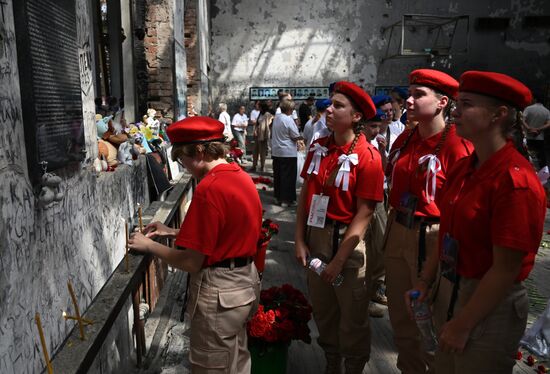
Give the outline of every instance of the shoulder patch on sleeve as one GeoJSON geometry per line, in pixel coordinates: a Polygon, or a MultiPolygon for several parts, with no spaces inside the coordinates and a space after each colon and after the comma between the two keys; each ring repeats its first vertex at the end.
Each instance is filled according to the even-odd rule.
{"type": "MultiPolygon", "coordinates": [[[[367,144],[367,152],[365,152],[365,156],[367,157],[367,162],[371,162],[375,160],[377,155],[374,151],[374,146],[368,146],[367,144]]],[[[379,155],[378,153],[378,157],[380,157],[379,155]]]]}
{"type": "Polygon", "coordinates": [[[513,165],[509,167],[508,172],[511,178],[513,189],[526,189],[530,188],[529,183],[529,178],[528,171],[523,167],[517,165],[513,165]]]}

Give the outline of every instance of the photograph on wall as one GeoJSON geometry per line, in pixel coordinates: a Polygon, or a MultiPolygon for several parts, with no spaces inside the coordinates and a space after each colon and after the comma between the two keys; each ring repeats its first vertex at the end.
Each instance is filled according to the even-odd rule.
{"type": "Polygon", "coordinates": [[[408,92],[408,86],[400,86],[396,85],[394,86],[376,86],[374,91],[374,95],[390,95],[391,91],[395,88],[397,88],[401,89],[405,92],[408,92]]]}
{"type": "Polygon", "coordinates": [[[258,100],[278,100],[277,92],[281,90],[288,92],[292,95],[293,99],[301,101],[306,99],[311,96],[317,99],[322,99],[329,98],[329,91],[328,87],[319,87],[314,87],[249,87],[249,100],[253,101],[258,100]]]}

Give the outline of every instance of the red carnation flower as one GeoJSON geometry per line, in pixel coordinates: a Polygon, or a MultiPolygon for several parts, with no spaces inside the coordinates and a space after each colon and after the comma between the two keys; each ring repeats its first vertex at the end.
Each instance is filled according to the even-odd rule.
{"type": "Polygon", "coordinates": [[[308,326],[308,322],[311,318],[311,307],[301,292],[288,284],[278,287],[272,287],[266,290],[262,290],[260,297],[260,301],[261,305],[247,326],[248,335],[251,337],[250,344],[254,344],[277,343],[275,342],[287,343],[295,339],[301,340],[307,343],[311,343],[310,331],[308,326]]]}
{"type": "Polygon", "coordinates": [[[522,360],[523,356],[522,352],[520,351],[518,351],[516,356],[516,360],[522,360]]]}
{"type": "Polygon", "coordinates": [[[265,336],[265,340],[268,342],[277,342],[279,337],[277,331],[273,328],[271,328],[267,330],[265,336]]]}
{"type": "Polygon", "coordinates": [[[531,355],[530,354],[527,358],[526,362],[528,366],[534,366],[534,364],[538,361],[531,355]]]}

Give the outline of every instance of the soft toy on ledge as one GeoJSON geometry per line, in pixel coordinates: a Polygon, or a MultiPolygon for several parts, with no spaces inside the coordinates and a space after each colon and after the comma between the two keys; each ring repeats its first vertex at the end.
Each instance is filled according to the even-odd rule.
{"type": "Polygon", "coordinates": [[[45,172],[42,176],[41,181],[42,186],[41,191],[38,198],[39,202],[39,206],[43,208],[50,206],[54,202],[60,202],[63,198],[63,194],[60,188],[60,186],[62,179],[54,174],[45,172]]]}
{"type": "Polygon", "coordinates": [[[132,165],[133,163],[133,158],[132,153],[131,151],[134,146],[134,145],[130,139],[129,140],[121,144],[120,145],[118,151],[117,159],[120,164],[132,165]]]}
{"type": "Polygon", "coordinates": [[[96,121],[98,140],[98,157],[94,162],[93,167],[97,172],[114,170],[118,164],[122,164],[131,165],[133,160],[136,160],[139,155],[153,152],[151,144],[156,144],[156,148],[165,143],[164,139],[161,135],[163,130],[163,125],[156,117],[157,111],[151,108],[147,110],[147,115],[143,116],[143,122],[133,123],[127,125],[123,115],[123,110],[121,110],[114,116],[103,117],[99,114],[96,114],[96,121]]]}

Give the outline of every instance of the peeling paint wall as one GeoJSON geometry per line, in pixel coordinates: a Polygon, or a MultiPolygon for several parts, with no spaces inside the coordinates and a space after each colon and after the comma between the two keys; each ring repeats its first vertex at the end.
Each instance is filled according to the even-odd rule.
{"type": "Polygon", "coordinates": [[[456,76],[468,69],[493,70],[512,74],[537,90],[543,90],[550,77],[550,28],[527,28],[523,25],[524,17],[530,15],[550,15],[550,2],[543,0],[467,1],[391,0],[380,1],[328,0],[305,0],[297,2],[286,0],[268,0],[261,2],[250,0],[212,0],[211,92],[213,102],[226,101],[234,106],[248,99],[248,88],[252,86],[325,86],[334,81],[344,79],[356,82],[371,91],[376,85],[404,85],[411,70],[421,67],[431,67],[447,71],[456,76]],[[390,37],[387,27],[401,20],[404,14],[424,14],[446,16],[470,15],[469,54],[430,58],[424,57],[385,59],[387,45],[397,36],[390,37]],[[510,17],[510,25],[505,31],[484,31],[475,29],[476,17],[510,17]]]}
{"type": "MultiPolygon", "coordinates": [[[[2,21],[0,25],[0,82],[2,89],[0,93],[1,112],[0,129],[0,373],[35,373],[43,371],[44,363],[34,318],[36,312],[40,312],[50,356],[58,349],[75,324],[62,319],[62,310],[74,312],[67,288],[67,281],[72,280],[81,311],[85,311],[124,256],[124,226],[120,218],[133,216],[138,202],[148,206],[146,163],[143,158],[132,166],[120,166],[115,172],[98,174],[92,172],[90,163],[97,154],[96,130],[94,116],[94,89],[90,82],[83,80],[82,93],[87,156],[82,168],[66,168],[55,172],[62,178],[63,200],[43,209],[39,208],[37,199],[38,189],[30,183],[27,168],[22,118],[12,5],[12,0],[0,1],[2,21]]],[[[77,0],[77,39],[82,53],[86,54],[86,44],[90,41],[89,8],[88,0],[77,0]]],[[[83,64],[86,59],[81,59],[81,77],[91,74],[92,64],[83,64]]]]}

